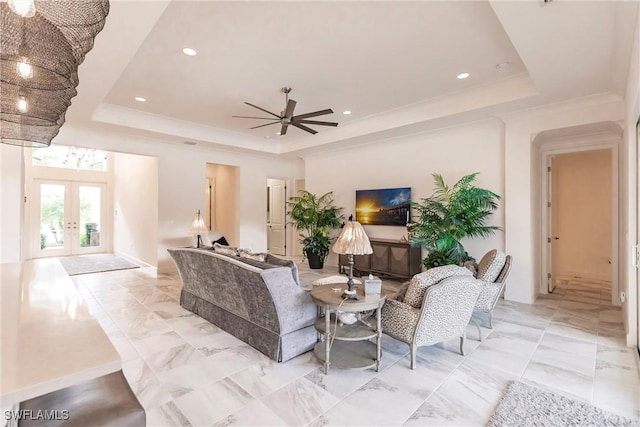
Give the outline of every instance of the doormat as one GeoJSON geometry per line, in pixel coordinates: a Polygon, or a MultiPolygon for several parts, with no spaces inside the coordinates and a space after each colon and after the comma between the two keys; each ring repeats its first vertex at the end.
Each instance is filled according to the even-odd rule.
{"type": "Polygon", "coordinates": [[[118,270],[138,268],[139,266],[119,256],[111,254],[92,254],[90,255],[84,255],[58,258],[64,268],[69,276],[94,273],[118,270]]]}
{"type": "Polygon", "coordinates": [[[516,426],[520,427],[537,426],[552,426],[556,427],[565,426],[615,426],[636,427],[640,426],[640,422],[623,417],[596,407],[586,402],[577,401],[558,394],[536,388],[521,382],[514,381],[509,384],[506,391],[487,425],[489,427],[499,427],[516,426]]]}

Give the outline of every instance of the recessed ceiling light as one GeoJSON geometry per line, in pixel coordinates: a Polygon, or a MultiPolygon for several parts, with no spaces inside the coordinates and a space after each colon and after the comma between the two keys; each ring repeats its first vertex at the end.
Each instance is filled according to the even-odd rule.
{"type": "Polygon", "coordinates": [[[510,65],[510,63],[508,62],[503,62],[496,65],[496,69],[500,71],[505,69],[509,67],[510,65]]]}
{"type": "Polygon", "coordinates": [[[193,49],[188,47],[183,49],[183,53],[189,56],[194,56],[198,53],[193,49]]]}
{"type": "Polygon", "coordinates": [[[470,75],[469,73],[463,72],[465,73],[461,73],[457,75],[457,78],[460,79],[465,79],[469,77],[470,75]]]}
{"type": "Polygon", "coordinates": [[[351,113],[351,111],[350,110],[347,110],[343,111],[343,114],[346,115],[350,115],[351,113]]]}
{"type": "Polygon", "coordinates": [[[134,98],[136,99],[135,100],[139,102],[146,102],[146,98],[138,96],[134,98]]]}
{"type": "Polygon", "coordinates": [[[196,142],[190,141],[184,141],[184,144],[187,145],[193,146],[196,145],[196,142]]]}
{"type": "Polygon", "coordinates": [[[277,132],[276,135],[280,136],[281,134],[281,132],[277,132]]]}

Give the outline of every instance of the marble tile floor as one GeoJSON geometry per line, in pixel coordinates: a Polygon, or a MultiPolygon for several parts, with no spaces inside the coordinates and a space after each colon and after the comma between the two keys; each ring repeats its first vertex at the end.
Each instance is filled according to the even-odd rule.
{"type": "MultiPolygon", "coordinates": [[[[133,390],[146,410],[148,426],[369,425],[458,425],[485,426],[508,381],[518,380],[581,400],[634,419],[639,418],[640,384],[636,353],[624,345],[621,309],[612,305],[607,290],[600,284],[567,281],[560,283],[553,294],[542,296],[532,306],[502,300],[494,312],[494,329],[483,328],[484,342],[477,341],[477,331],[470,326],[463,357],[457,352],[458,340],[419,349],[417,369],[409,370],[409,347],[384,335],[382,370],[341,371],[335,369],[325,376],[311,351],[285,363],[276,363],[232,336],[179,306],[180,281],[177,276],[157,275],[153,269],[142,268],[76,276],[72,279],[123,359],[123,370],[133,390]]],[[[301,268],[301,281],[336,274],[337,268],[327,266],[322,273],[301,268]]],[[[486,318],[480,313],[478,320],[486,326],[486,318]]]]}

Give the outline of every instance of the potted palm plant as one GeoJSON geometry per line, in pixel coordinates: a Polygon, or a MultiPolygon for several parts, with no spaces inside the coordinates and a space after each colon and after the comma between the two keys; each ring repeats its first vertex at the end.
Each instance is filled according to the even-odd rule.
{"type": "Polygon", "coordinates": [[[446,185],[441,175],[433,174],[436,188],[432,196],[422,199],[420,203],[415,202],[411,204],[417,213],[415,217],[416,221],[409,225],[410,241],[413,246],[419,246],[428,251],[427,257],[423,259],[423,265],[428,268],[450,264],[460,265],[469,260],[474,260],[468,254],[461,242],[462,238],[487,237],[494,234],[500,227],[486,224],[488,217],[497,209],[500,196],[490,190],[479,188],[474,185],[478,172],[462,177],[452,188],[446,185]]]}
{"type": "Polygon", "coordinates": [[[309,260],[309,266],[313,269],[321,269],[328,254],[330,246],[329,234],[332,229],[338,228],[343,220],[342,209],[335,206],[332,192],[326,193],[319,197],[309,191],[301,190],[298,196],[291,197],[288,201],[290,222],[296,227],[299,232],[300,241],[303,246],[303,256],[309,260]]]}

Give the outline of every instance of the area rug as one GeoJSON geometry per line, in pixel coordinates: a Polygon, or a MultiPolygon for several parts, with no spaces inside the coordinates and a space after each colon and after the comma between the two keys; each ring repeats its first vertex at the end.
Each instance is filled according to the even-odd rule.
{"type": "Polygon", "coordinates": [[[75,275],[95,273],[108,271],[128,269],[139,268],[139,266],[119,256],[111,254],[93,254],[58,258],[69,276],[75,275]]]}
{"type": "Polygon", "coordinates": [[[640,422],[629,419],[598,408],[588,403],[571,399],[567,397],[531,386],[521,382],[514,381],[509,384],[506,391],[489,421],[487,427],[526,426],[552,427],[561,426],[615,426],[636,427],[640,426],[640,422]]]}

